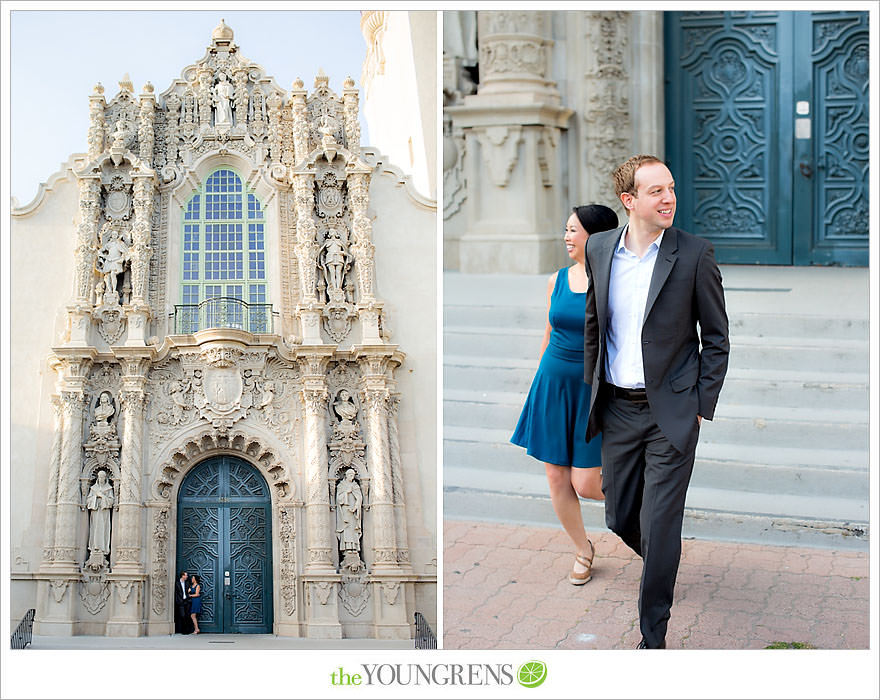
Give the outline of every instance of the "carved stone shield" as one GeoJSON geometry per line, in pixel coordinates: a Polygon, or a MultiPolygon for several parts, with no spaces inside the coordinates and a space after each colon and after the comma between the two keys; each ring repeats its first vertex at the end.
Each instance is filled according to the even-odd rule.
{"type": "Polygon", "coordinates": [[[242,377],[238,369],[234,367],[208,367],[204,369],[203,384],[207,406],[214,412],[218,414],[227,414],[237,409],[240,405],[243,389],[242,377]]]}

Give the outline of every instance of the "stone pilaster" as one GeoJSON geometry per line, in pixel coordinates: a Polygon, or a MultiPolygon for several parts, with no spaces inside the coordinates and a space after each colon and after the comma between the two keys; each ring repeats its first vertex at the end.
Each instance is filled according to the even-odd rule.
{"type": "Polygon", "coordinates": [[[57,504],[59,491],[59,482],[63,435],[64,413],[59,395],[52,395],[51,400],[53,411],[53,439],[50,453],[49,480],[46,513],[46,520],[44,525],[43,546],[43,555],[41,565],[41,570],[45,570],[51,566],[54,560],[56,517],[57,504]]]}
{"type": "Polygon", "coordinates": [[[358,117],[358,91],[352,78],[347,76],[343,86],[344,124],[345,142],[346,148],[352,153],[359,156],[361,152],[360,139],[361,135],[360,130],[360,125],[358,117]]]}
{"type": "Polygon", "coordinates": [[[155,177],[152,173],[145,175],[135,175],[133,204],[134,212],[134,222],[132,230],[132,243],[130,251],[131,261],[131,303],[125,306],[125,310],[128,320],[128,332],[126,346],[142,347],[146,345],[147,325],[150,319],[150,309],[148,303],[149,264],[152,252],[151,243],[151,225],[155,188],[155,177]]]}
{"type": "Polygon", "coordinates": [[[302,393],[305,443],[304,450],[306,485],[305,511],[307,560],[303,577],[307,598],[306,622],[309,636],[321,638],[341,638],[342,632],[339,620],[337,592],[339,577],[332,559],[332,552],[336,539],[331,524],[329,485],[327,474],[327,409],[329,396],[325,374],[328,358],[322,347],[302,349],[304,354],[300,359],[303,387],[302,393]]]}
{"type": "Polygon", "coordinates": [[[300,324],[303,345],[317,345],[322,343],[320,332],[321,311],[322,307],[318,302],[316,291],[316,261],[319,247],[316,237],[317,230],[313,216],[314,200],[314,171],[303,171],[294,173],[294,197],[297,220],[297,237],[295,248],[297,256],[300,285],[300,302],[296,311],[300,324]]]}
{"type": "Polygon", "coordinates": [[[463,104],[446,109],[452,120],[452,132],[461,133],[465,144],[463,169],[469,190],[463,209],[466,224],[458,244],[459,260],[449,262],[463,272],[541,273],[556,269],[565,256],[558,235],[567,202],[563,202],[564,186],[559,151],[561,136],[573,111],[563,106],[555,83],[550,78],[550,16],[544,11],[504,11],[478,11],[480,82],[477,94],[464,97],[463,104]]]}
{"type": "Polygon", "coordinates": [[[108,577],[112,597],[106,635],[117,637],[133,637],[143,635],[145,631],[144,610],[146,574],[144,560],[142,524],[144,507],[142,482],[144,470],[143,459],[143,441],[146,401],[146,376],[149,365],[149,351],[120,347],[115,352],[123,369],[122,388],[118,398],[121,408],[121,441],[118,515],[113,534],[112,572],[108,577]]]}
{"type": "Polygon", "coordinates": [[[139,157],[148,168],[153,166],[153,152],[155,140],[155,132],[154,127],[156,103],[154,92],[154,86],[149,82],[144,85],[143,92],[140,96],[140,123],[138,131],[139,157]]]}
{"type": "Polygon", "coordinates": [[[290,97],[292,109],[294,150],[295,162],[299,163],[309,155],[309,131],[306,99],[307,95],[302,79],[298,78],[293,83],[290,97]]]}
{"type": "Polygon", "coordinates": [[[352,220],[352,239],[350,250],[354,258],[359,290],[357,309],[361,327],[361,342],[365,345],[383,344],[379,329],[379,325],[383,306],[377,301],[374,293],[375,247],[372,241],[372,223],[368,215],[370,174],[353,168],[347,178],[352,220]]]}
{"type": "Polygon", "coordinates": [[[89,97],[90,119],[90,124],[88,134],[88,157],[91,162],[95,160],[104,152],[105,130],[105,112],[106,102],[103,96],[104,90],[103,84],[99,83],[95,85],[93,94],[89,97]]]}
{"type": "MultiPolygon", "coordinates": [[[[81,347],[89,346],[89,330],[91,326],[93,309],[92,303],[94,277],[98,252],[100,248],[99,235],[99,225],[101,213],[101,186],[100,175],[93,173],[79,177],[79,221],[76,234],[76,245],[74,255],[74,290],[72,302],[67,307],[69,335],[67,342],[68,346],[81,347]]],[[[97,109],[97,99],[93,106],[97,109]]]]}
{"type": "Polygon", "coordinates": [[[204,67],[199,70],[196,92],[198,103],[199,129],[200,133],[205,133],[211,130],[212,103],[211,98],[212,80],[213,74],[210,69],[204,67]]]}
{"type": "Polygon", "coordinates": [[[388,408],[388,419],[389,453],[393,493],[392,498],[394,506],[394,517],[396,541],[396,557],[399,565],[410,566],[410,561],[406,520],[406,508],[400,450],[398,415],[400,395],[393,392],[389,397],[388,408]]]}

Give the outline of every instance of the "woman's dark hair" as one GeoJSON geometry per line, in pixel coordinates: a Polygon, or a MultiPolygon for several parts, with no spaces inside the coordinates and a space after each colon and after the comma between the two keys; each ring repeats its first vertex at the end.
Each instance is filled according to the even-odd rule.
{"type": "Polygon", "coordinates": [[[191,579],[193,579],[194,580],[196,584],[200,584],[200,579],[198,575],[196,574],[191,574],[191,579]]]}
{"type": "Polygon", "coordinates": [[[572,208],[579,221],[588,234],[592,234],[613,229],[618,227],[618,218],[616,214],[613,210],[606,206],[598,204],[591,204],[589,205],[576,206],[572,208]]]}

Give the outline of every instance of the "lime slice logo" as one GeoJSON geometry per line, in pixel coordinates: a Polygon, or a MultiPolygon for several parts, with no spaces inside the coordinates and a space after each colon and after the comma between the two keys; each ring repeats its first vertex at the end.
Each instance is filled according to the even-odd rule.
{"type": "Polygon", "coordinates": [[[524,663],[519,667],[517,677],[519,684],[526,688],[534,688],[540,686],[545,680],[547,676],[547,667],[543,662],[534,660],[524,663]]]}

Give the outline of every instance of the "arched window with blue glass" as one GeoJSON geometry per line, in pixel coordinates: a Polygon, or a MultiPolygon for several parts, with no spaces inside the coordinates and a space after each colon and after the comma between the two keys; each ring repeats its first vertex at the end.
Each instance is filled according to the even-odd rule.
{"type": "Polygon", "coordinates": [[[180,301],[175,310],[175,328],[177,333],[191,333],[208,328],[237,328],[256,333],[272,333],[272,315],[267,293],[264,214],[259,198],[247,190],[238,174],[230,168],[221,168],[211,172],[200,188],[186,203],[183,212],[180,301]]]}

